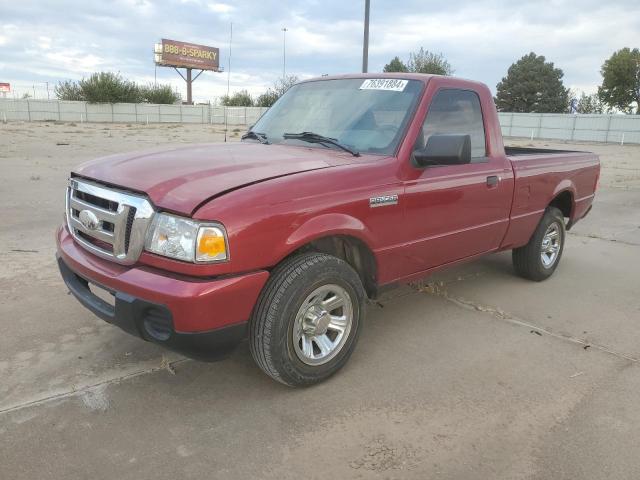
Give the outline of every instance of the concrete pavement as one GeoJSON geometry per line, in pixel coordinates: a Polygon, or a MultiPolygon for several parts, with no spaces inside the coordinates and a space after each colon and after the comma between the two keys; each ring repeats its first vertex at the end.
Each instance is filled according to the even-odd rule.
{"type": "Polygon", "coordinates": [[[54,267],[52,231],[62,216],[64,179],[72,165],[97,154],[166,142],[191,141],[214,133],[199,127],[180,130],[121,126],[102,131],[98,126],[28,125],[21,127],[10,124],[0,129],[0,139],[10,146],[0,153],[2,172],[9,172],[0,192],[3,208],[0,235],[0,420],[0,479],[43,479],[304,478],[409,479],[442,478],[623,479],[640,477],[640,377],[639,373],[640,265],[640,148],[582,145],[576,148],[600,150],[606,171],[594,211],[569,235],[561,264],[554,277],[543,283],[531,283],[513,275],[509,253],[501,253],[440,274],[420,284],[392,291],[368,310],[368,321],[355,354],[343,371],[325,383],[305,390],[289,389],[266,378],[253,363],[245,343],[227,360],[211,364],[189,361],[131,337],[93,317],[68,295],[54,267]],[[70,143],[67,150],[55,143],[70,143]]]}

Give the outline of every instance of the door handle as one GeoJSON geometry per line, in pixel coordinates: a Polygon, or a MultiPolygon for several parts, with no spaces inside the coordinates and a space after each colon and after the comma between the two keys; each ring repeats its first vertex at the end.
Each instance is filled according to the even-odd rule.
{"type": "Polygon", "coordinates": [[[493,175],[495,176],[488,176],[486,179],[486,183],[488,187],[496,187],[500,181],[501,180],[499,176],[497,176],[493,175]]]}

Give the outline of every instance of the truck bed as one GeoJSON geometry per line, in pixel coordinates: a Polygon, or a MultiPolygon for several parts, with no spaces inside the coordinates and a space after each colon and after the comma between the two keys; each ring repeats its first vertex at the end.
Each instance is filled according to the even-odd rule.
{"type": "Polygon", "coordinates": [[[572,224],[584,216],[592,202],[599,173],[599,161],[597,156],[591,152],[515,147],[505,147],[505,152],[512,165],[515,180],[514,189],[514,200],[511,215],[511,230],[526,234],[509,236],[506,243],[518,246],[526,242],[538,223],[549,203],[562,192],[564,197],[560,200],[566,207],[563,212],[572,224]]]}
{"type": "Polygon", "coordinates": [[[589,153],[585,152],[572,150],[548,149],[529,147],[525,147],[505,146],[505,152],[507,156],[512,157],[528,155],[552,155],[556,154],[577,153],[589,153]]]}

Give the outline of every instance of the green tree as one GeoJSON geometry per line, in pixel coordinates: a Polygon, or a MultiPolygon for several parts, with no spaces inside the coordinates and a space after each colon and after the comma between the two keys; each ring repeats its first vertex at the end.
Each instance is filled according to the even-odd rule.
{"type": "Polygon", "coordinates": [[[409,61],[407,65],[408,71],[417,73],[443,75],[449,76],[453,74],[454,72],[453,68],[441,53],[436,54],[421,47],[419,51],[410,53],[409,61]]]}
{"type": "Polygon", "coordinates": [[[54,92],[56,96],[59,100],[72,101],[81,101],[85,99],[78,83],[70,80],[66,80],[58,83],[54,88],[54,92]]]}
{"type": "Polygon", "coordinates": [[[383,72],[408,72],[408,68],[402,60],[396,55],[389,63],[384,66],[383,72]]]}
{"type": "Polygon", "coordinates": [[[224,95],[221,99],[221,104],[225,106],[253,106],[254,104],[253,100],[251,96],[247,90],[242,90],[237,92],[230,96],[224,95]]]}
{"type": "Polygon", "coordinates": [[[269,88],[265,92],[258,96],[255,102],[255,106],[264,107],[270,107],[278,100],[279,96],[277,92],[271,88],[269,88]]]}
{"type": "Polygon", "coordinates": [[[578,100],[577,113],[584,114],[601,114],[605,112],[605,108],[603,104],[600,100],[598,94],[592,94],[588,95],[583,92],[578,100]]]}
{"type": "Polygon", "coordinates": [[[407,63],[403,62],[397,55],[387,64],[383,68],[383,72],[407,72],[429,74],[444,75],[449,76],[453,74],[454,70],[450,64],[441,53],[437,54],[429,51],[422,47],[416,52],[411,52],[407,63]]]}
{"type": "Polygon", "coordinates": [[[257,98],[255,102],[255,106],[266,107],[270,107],[292,86],[299,82],[298,76],[293,75],[288,75],[287,77],[276,80],[273,85],[257,98]]]}
{"type": "Polygon", "coordinates": [[[640,114],[640,49],[624,48],[613,53],[611,57],[605,61],[601,68],[601,72],[603,79],[602,85],[598,89],[599,98],[606,104],[613,108],[617,108],[627,113],[633,113],[633,105],[635,102],[635,110],[636,114],[640,114]]]}
{"type": "Polygon", "coordinates": [[[569,92],[562,83],[563,73],[561,69],[555,68],[553,62],[546,62],[544,56],[539,56],[532,52],[520,59],[509,67],[507,75],[497,86],[496,105],[500,111],[519,112],[554,113],[564,113],[567,109],[569,92]]]}
{"type": "Polygon", "coordinates": [[[181,100],[181,95],[172,89],[170,85],[155,85],[151,84],[140,88],[143,100],[149,103],[156,104],[175,104],[181,100]]]}

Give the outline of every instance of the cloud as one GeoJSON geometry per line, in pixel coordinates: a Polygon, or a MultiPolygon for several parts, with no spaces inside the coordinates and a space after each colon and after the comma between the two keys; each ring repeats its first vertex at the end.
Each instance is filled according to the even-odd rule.
{"type": "MultiPolygon", "coordinates": [[[[231,3],[200,0],[114,0],[107,2],[89,2],[81,0],[37,0],[26,2],[0,2],[0,38],[3,81],[32,87],[41,83],[80,78],[98,70],[111,70],[142,83],[152,82],[155,74],[160,82],[169,83],[185,93],[184,81],[170,68],[153,68],[152,46],[163,37],[220,47],[221,66],[228,67],[229,24],[233,21],[233,41],[230,84],[232,91],[244,88],[257,95],[283,73],[283,27],[286,27],[286,70],[302,77],[358,71],[361,64],[363,3],[334,0],[235,0],[231,3]]],[[[604,2],[593,0],[461,0],[455,3],[432,0],[397,0],[393,2],[372,2],[369,63],[371,71],[379,71],[395,55],[405,58],[420,47],[445,54],[459,76],[480,80],[494,88],[512,62],[531,51],[544,55],[565,71],[565,85],[594,92],[600,80],[599,70],[603,62],[612,52],[625,46],[636,46],[640,33],[640,3],[635,0],[604,2]]],[[[211,100],[227,92],[227,74],[205,72],[194,85],[194,95],[197,101],[211,100]]]]}
{"type": "Polygon", "coordinates": [[[234,9],[234,7],[230,5],[223,3],[210,3],[208,6],[209,10],[210,10],[216,13],[226,14],[231,13],[234,9]]]}

